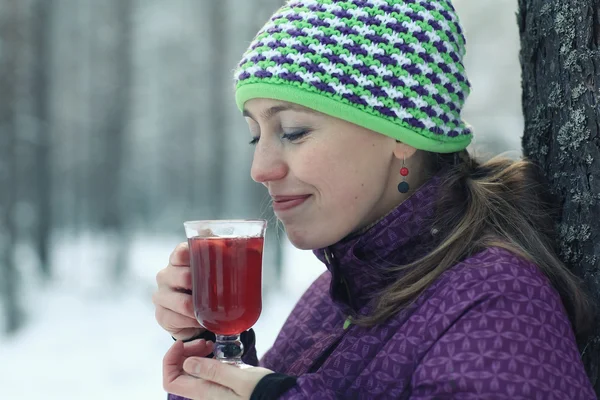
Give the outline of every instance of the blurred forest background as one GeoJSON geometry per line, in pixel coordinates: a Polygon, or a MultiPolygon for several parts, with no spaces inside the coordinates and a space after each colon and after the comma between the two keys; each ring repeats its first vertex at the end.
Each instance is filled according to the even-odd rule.
{"type": "MultiPolygon", "coordinates": [[[[49,348],[57,347],[66,330],[81,333],[73,337],[90,338],[78,330],[89,322],[74,312],[78,303],[92,314],[92,304],[117,299],[112,307],[103,309],[108,318],[95,324],[95,333],[106,325],[120,325],[115,340],[139,342],[138,354],[151,353],[152,373],[136,373],[137,381],[157,380],[152,388],[160,399],[160,358],[166,349],[164,341],[141,342],[140,329],[129,316],[135,312],[145,315],[144,326],[155,326],[150,297],[155,273],[166,265],[171,249],[185,239],[182,222],[189,219],[273,218],[266,190],[248,177],[252,156],[247,127],[234,103],[232,71],[254,35],[284,0],[0,0],[0,315],[0,376],[21,375],[13,358],[46,357],[53,366],[62,353],[49,353],[49,348]],[[115,312],[127,309],[125,296],[135,296],[136,305],[128,315],[115,312]],[[24,348],[42,342],[38,350],[26,352],[24,348]]],[[[464,114],[477,133],[472,150],[483,158],[501,153],[519,156],[523,124],[520,87],[519,40],[515,14],[517,0],[454,0],[466,28],[468,47],[467,67],[474,89],[464,114]]],[[[285,288],[285,279],[300,282],[309,262],[289,246],[283,234],[271,222],[264,268],[265,293],[280,293],[289,297],[296,293],[285,288]]],[[[279,310],[270,328],[282,324],[289,310],[279,310]]],[[[84,354],[92,351],[87,344],[77,342],[84,354]]],[[[3,383],[0,395],[13,393],[3,383]]],[[[96,340],[109,340],[101,330],[96,340]]],[[[125,346],[117,350],[136,354],[125,346]]]]}

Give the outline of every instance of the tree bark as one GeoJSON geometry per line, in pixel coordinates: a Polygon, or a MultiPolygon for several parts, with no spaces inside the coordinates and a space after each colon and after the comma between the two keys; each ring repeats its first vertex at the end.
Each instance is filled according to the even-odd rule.
{"type": "Polygon", "coordinates": [[[4,329],[6,333],[11,334],[17,332],[23,322],[21,309],[18,299],[18,278],[14,255],[14,248],[16,240],[16,230],[14,214],[16,201],[16,177],[17,161],[15,153],[16,145],[16,98],[17,72],[19,56],[19,31],[18,0],[5,0],[0,2],[0,46],[2,50],[0,57],[0,202],[0,294],[4,311],[5,322],[4,329]]]}
{"type": "MultiPolygon", "coordinates": [[[[522,94],[525,129],[522,142],[524,155],[543,168],[553,192],[561,202],[562,214],[558,226],[561,258],[586,284],[590,294],[598,301],[600,294],[600,163],[600,0],[519,0],[518,22],[521,38],[522,94]]],[[[596,392],[600,394],[599,364],[600,360],[600,321],[596,321],[594,336],[580,344],[582,357],[596,392]]]]}

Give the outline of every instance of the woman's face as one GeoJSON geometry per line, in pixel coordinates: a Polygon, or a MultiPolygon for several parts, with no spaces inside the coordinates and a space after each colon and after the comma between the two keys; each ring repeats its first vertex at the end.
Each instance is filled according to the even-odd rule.
{"type": "Polygon", "coordinates": [[[299,249],[312,249],[325,247],[368,225],[387,213],[404,199],[396,188],[401,179],[399,172],[403,157],[408,158],[416,149],[398,143],[393,139],[342,120],[289,103],[270,99],[252,99],[245,104],[245,116],[256,148],[251,171],[252,178],[266,186],[272,198],[275,214],[285,227],[289,239],[299,249]],[[399,156],[399,147],[403,154],[399,156]]]}

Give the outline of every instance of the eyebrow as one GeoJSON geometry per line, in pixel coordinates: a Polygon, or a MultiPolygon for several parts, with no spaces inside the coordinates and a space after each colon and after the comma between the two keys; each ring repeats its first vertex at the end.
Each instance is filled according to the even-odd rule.
{"type": "MultiPolygon", "coordinates": [[[[284,105],[274,106],[270,108],[265,111],[261,112],[260,116],[265,120],[269,120],[277,114],[281,112],[291,110],[311,114],[315,113],[311,110],[303,107],[299,107],[293,104],[284,105]]],[[[248,110],[244,109],[243,112],[243,116],[253,118],[251,119],[257,120],[248,110]]]]}

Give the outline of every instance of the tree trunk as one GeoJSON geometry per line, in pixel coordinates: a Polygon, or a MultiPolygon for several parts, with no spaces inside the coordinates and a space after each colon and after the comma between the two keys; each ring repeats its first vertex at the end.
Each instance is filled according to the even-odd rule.
{"type": "Polygon", "coordinates": [[[122,283],[123,278],[126,273],[128,249],[129,246],[124,205],[125,184],[124,179],[125,173],[123,168],[126,151],[127,135],[130,118],[130,96],[132,84],[132,31],[133,7],[132,0],[116,0],[114,5],[116,13],[115,18],[118,44],[114,50],[116,55],[114,68],[116,88],[114,93],[115,101],[108,119],[106,159],[111,161],[107,168],[110,172],[109,176],[113,184],[107,194],[109,207],[105,209],[106,213],[103,219],[104,227],[114,233],[115,245],[114,249],[115,253],[112,278],[117,283],[122,283]]]}
{"type": "Polygon", "coordinates": [[[5,322],[4,329],[8,334],[15,333],[23,323],[21,310],[18,300],[18,278],[14,255],[16,232],[14,213],[16,201],[16,127],[16,115],[15,111],[16,103],[17,65],[19,58],[19,27],[18,0],[2,0],[0,6],[0,59],[0,195],[0,294],[4,311],[5,322]]]}
{"type": "Polygon", "coordinates": [[[226,122],[225,107],[227,94],[224,89],[226,80],[230,78],[226,60],[226,53],[227,33],[224,22],[228,16],[223,1],[210,1],[207,6],[210,20],[210,34],[208,38],[211,59],[209,93],[211,100],[209,111],[211,128],[207,139],[212,150],[210,168],[211,178],[207,187],[211,194],[211,201],[212,213],[218,218],[222,218],[225,211],[222,206],[225,201],[224,196],[224,184],[225,178],[224,169],[228,164],[224,161],[225,153],[225,130],[226,122]]]}
{"type": "Polygon", "coordinates": [[[37,221],[34,236],[34,241],[39,260],[40,273],[46,279],[50,278],[51,274],[49,255],[49,245],[52,221],[51,216],[51,169],[50,152],[51,134],[50,129],[48,95],[51,51],[50,28],[51,12],[53,5],[53,0],[36,0],[34,4],[34,11],[32,28],[34,32],[32,36],[34,51],[32,94],[34,92],[33,107],[33,114],[36,121],[36,144],[35,173],[34,180],[36,184],[36,195],[37,221]]]}
{"type": "MultiPolygon", "coordinates": [[[[598,301],[600,289],[600,156],[600,0],[519,0],[518,22],[521,36],[521,56],[523,87],[523,108],[525,120],[525,130],[522,143],[524,155],[542,167],[546,174],[552,190],[561,202],[563,212],[557,228],[560,236],[560,256],[569,267],[586,282],[590,294],[598,301]]],[[[600,361],[600,324],[597,320],[594,335],[581,346],[582,356],[592,382],[600,395],[599,365],[600,361]]]]}

